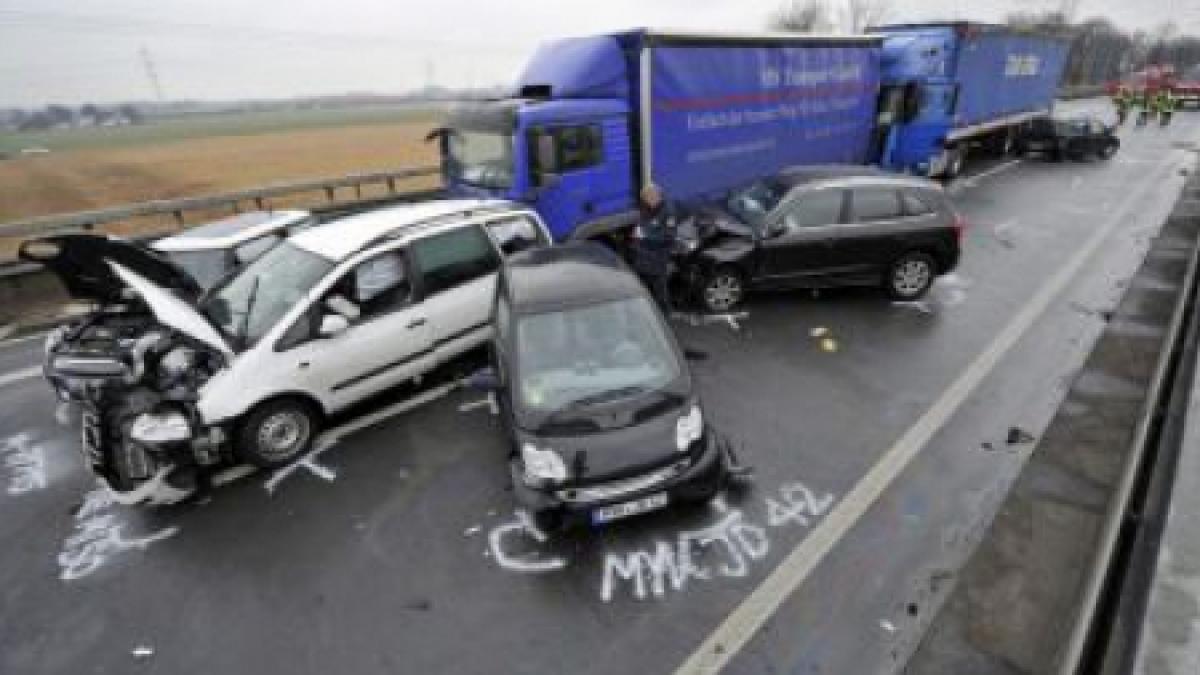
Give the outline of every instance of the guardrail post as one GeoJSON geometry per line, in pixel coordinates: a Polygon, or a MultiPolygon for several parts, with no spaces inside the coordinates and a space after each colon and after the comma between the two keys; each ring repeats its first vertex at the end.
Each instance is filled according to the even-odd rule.
{"type": "Polygon", "coordinates": [[[386,181],[388,188],[390,194],[394,195],[396,192],[396,183],[395,178],[389,176],[386,181]]]}
{"type": "Polygon", "coordinates": [[[256,197],[255,202],[256,208],[261,211],[266,210],[264,203],[264,199],[261,197],[256,197]]]}
{"type": "Polygon", "coordinates": [[[325,191],[328,201],[332,203],[334,200],[334,187],[325,187],[325,191]]]}
{"type": "Polygon", "coordinates": [[[231,201],[232,211],[235,214],[241,214],[240,203],[236,200],[231,201]]]}
{"type": "Polygon", "coordinates": [[[184,219],[182,210],[175,210],[173,213],[177,225],[182,226],[186,223],[184,219]]]}
{"type": "Polygon", "coordinates": [[[355,183],[354,185],[356,197],[357,201],[362,199],[361,183],[355,183]]]}

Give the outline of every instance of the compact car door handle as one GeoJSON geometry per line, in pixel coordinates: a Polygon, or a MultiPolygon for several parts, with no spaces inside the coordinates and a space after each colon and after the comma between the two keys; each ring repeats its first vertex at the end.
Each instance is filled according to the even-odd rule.
{"type": "Polygon", "coordinates": [[[412,319],[407,326],[408,329],[413,329],[425,325],[428,320],[424,317],[420,317],[412,319]]]}

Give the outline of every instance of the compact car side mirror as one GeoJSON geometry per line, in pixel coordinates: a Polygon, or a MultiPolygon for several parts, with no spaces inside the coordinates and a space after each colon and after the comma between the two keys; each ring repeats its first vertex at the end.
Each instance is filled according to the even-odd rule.
{"type": "Polygon", "coordinates": [[[344,297],[340,295],[334,295],[325,300],[326,308],[349,321],[353,321],[361,315],[361,311],[357,305],[344,297]]]}
{"type": "Polygon", "coordinates": [[[494,369],[490,367],[486,367],[472,374],[465,379],[465,384],[467,388],[477,391],[488,393],[497,391],[502,387],[499,378],[494,369]]]}
{"type": "Polygon", "coordinates": [[[326,314],[322,318],[318,331],[318,335],[322,338],[330,338],[335,337],[343,333],[350,328],[350,320],[340,314],[326,314]]]}

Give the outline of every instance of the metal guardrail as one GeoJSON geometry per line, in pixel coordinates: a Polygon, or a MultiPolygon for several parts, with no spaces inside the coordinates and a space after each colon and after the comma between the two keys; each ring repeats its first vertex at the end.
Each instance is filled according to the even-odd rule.
{"type": "Polygon", "coordinates": [[[40,217],[0,224],[0,237],[23,237],[75,231],[88,231],[105,224],[155,215],[172,217],[177,225],[186,225],[185,213],[204,210],[226,209],[234,213],[239,212],[243,205],[261,210],[267,208],[270,200],[305,193],[323,192],[328,206],[344,205],[336,200],[338,189],[354,188],[356,199],[361,201],[363,187],[369,185],[384,185],[390,195],[400,196],[396,186],[399,181],[439,176],[438,167],[416,167],[396,170],[346,175],[341,177],[274,184],[258,188],[194,197],[143,202],[111,208],[40,217]]]}

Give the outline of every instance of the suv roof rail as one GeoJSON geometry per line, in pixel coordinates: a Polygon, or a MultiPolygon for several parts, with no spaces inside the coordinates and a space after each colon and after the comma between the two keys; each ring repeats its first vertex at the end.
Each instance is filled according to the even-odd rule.
{"type": "Polygon", "coordinates": [[[349,255],[353,255],[372,247],[395,239],[440,225],[450,221],[470,218],[515,210],[512,204],[504,203],[489,203],[491,204],[476,205],[451,212],[432,216],[397,227],[369,240],[349,255]]]}

